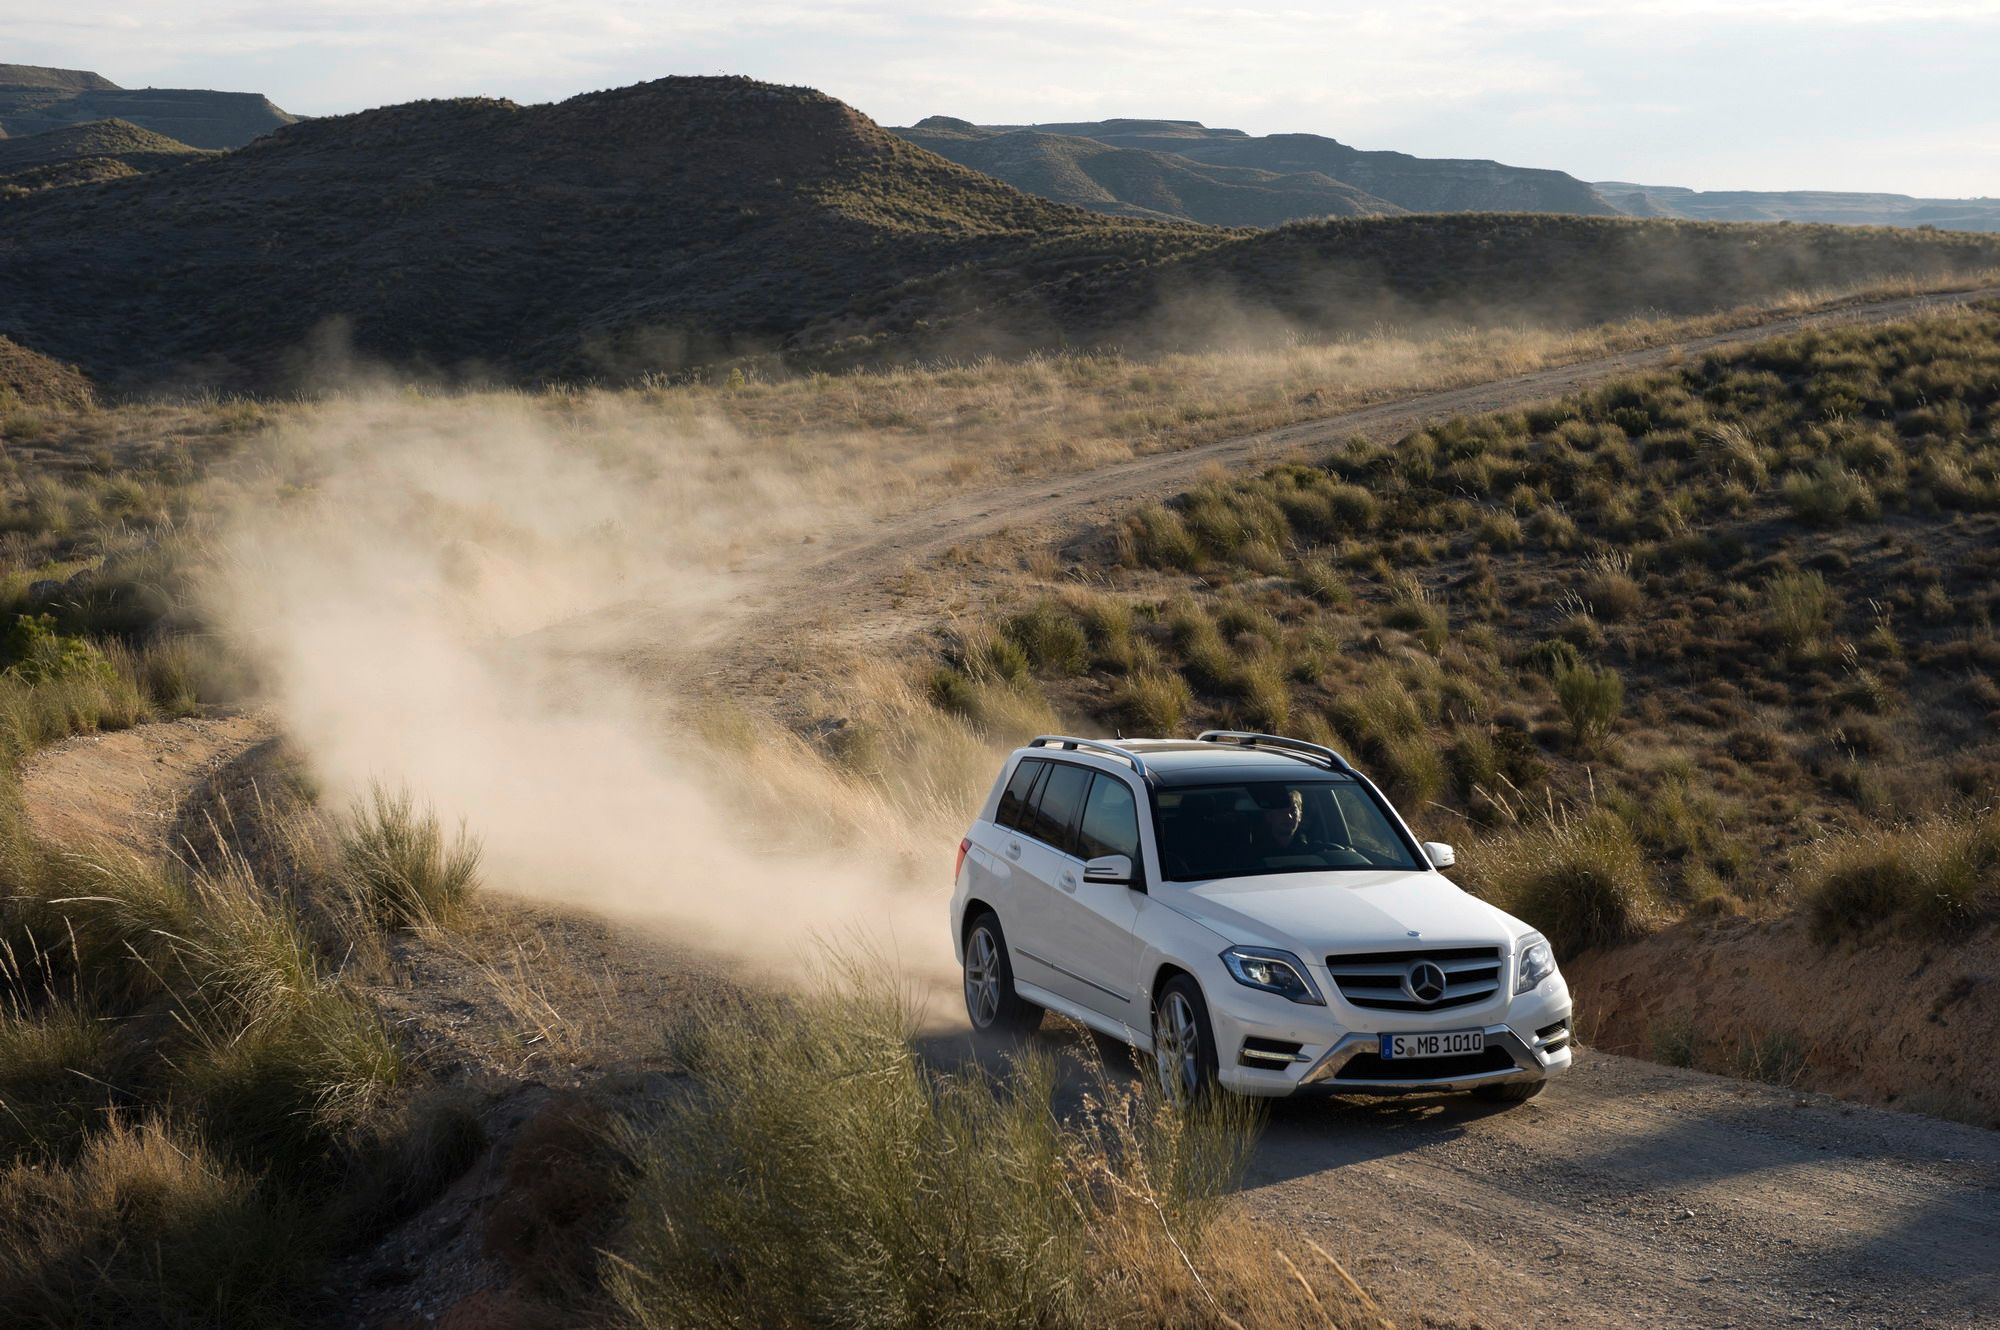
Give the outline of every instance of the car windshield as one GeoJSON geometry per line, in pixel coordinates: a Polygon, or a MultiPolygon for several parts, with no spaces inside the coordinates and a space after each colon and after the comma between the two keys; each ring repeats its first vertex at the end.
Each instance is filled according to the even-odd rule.
{"type": "Polygon", "coordinates": [[[1411,848],[1373,793],[1354,781],[1301,779],[1162,788],[1156,791],[1157,833],[1164,878],[1189,881],[1296,872],[1419,868],[1411,848]]]}

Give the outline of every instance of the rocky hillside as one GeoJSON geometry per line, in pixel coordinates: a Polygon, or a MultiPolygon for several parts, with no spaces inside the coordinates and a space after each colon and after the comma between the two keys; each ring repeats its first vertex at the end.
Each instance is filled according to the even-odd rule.
{"type": "Polygon", "coordinates": [[[1879,193],[1823,191],[1699,191],[1677,187],[1639,185],[1622,182],[1599,182],[1594,186],[1598,193],[1628,215],[1724,221],[1783,221],[1917,227],[2000,232],[2000,198],[1946,199],[1879,193]]]}
{"type": "Polygon", "coordinates": [[[1269,335],[1356,333],[1385,322],[1568,322],[1733,306],[1795,288],[2000,267],[2000,241],[1965,235],[1728,226],[1520,214],[1353,218],[1255,232],[1104,216],[1035,197],[906,142],[823,93],[731,78],[673,78],[535,107],[473,99],[418,103],[291,125],[240,150],[164,172],[0,200],[0,335],[83,369],[103,386],[296,390],[362,362],[458,381],[617,378],[772,356],[823,367],[1095,345],[1144,350],[1269,335]]]}
{"type": "MultiPolygon", "coordinates": [[[[1212,129],[1194,121],[1113,119],[1105,121],[979,128],[943,117],[933,117],[902,133],[944,152],[934,139],[946,131],[964,137],[968,129],[992,136],[1021,131],[1091,140],[1110,147],[1181,160],[1156,164],[1155,171],[1230,168],[1263,172],[1282,177],[1320,176],[1343,185],[1360,197],[1383,201],[1402,211],[1546,212],[1615,216],[1617,211],[1582,181],[1559,171],[1514,167],[1487,160],[1427,159],[1401,153],[1360,150],[1313,133],[1251,136],[1237,130],[1212,129]]],[[[1193,220],[1227,224],[1226,218],[1191,209],[1187,214],[1193,220]]],[[[1279,220],[1324,216],[1336,210],[1297,211],[1279,220]]],[[[1037,189],[1029,180],[1002,173],[1001,178],[1031,191],[1037,189]]],[[[1140,202],[1121,193],[1123,202],[1140,202]]]]}
{"type": "Polygon", "coordinates": [[[88,121],[120,119],[196,148],[219,149],[235,148],[296,120],[260,94],[181,89],[125,89],[95,73],[20,65],[0,65],[0,126],[10,138],[32,135],[88,121]]]}
{"type": "Polygon", "coordinates": [[[913,127],[893,131],[945,157],[1043,197],[1115,215],[1199,222],[1213,225],[1271,227],[1306,218],[1396,214],[1405,209],[1315,171],[1287,173],[1203,163],[1180,155],[1114,147],[1083,136],[1046,133],[1036,129],[993,130],[945,117],[930,117],[913,127]]]}

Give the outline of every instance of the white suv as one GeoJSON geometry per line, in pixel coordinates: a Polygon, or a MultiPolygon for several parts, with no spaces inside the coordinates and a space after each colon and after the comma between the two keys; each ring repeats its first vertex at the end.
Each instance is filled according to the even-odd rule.
{"type": "Polygon", "coordinates": [[[1331,749],[1277,736],[1211,730],[1194,740],[1099,741],[1048,735],[1013,753],[960,848],[951,910],[969,1016],[978,1031],[1028,1031],[1051,1009],[1151,1054],[1165,1090],[1184,1099],[1217,1082],[1244,1095],[1282,1096],[1310,1090],[1376,1093],[1469,1089],[1500,1100],[1527,1100],[1570,1064],[1571,997],[1546,941],[1526,925],[1458,888],[1436,870],[1455,862],[1450,846],[1419,842],[1378,788],[1331,749]]]}

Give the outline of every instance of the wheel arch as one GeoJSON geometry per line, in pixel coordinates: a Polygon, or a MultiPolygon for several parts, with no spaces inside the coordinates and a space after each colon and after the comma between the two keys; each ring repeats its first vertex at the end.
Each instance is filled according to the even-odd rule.
{"type": "Polygon", "coordinates": [[[1200,980],[1187,968],[1171,961],[1163,961],[1156,968],[1149,990],[1149,1012],[1157,1007],[1160,995],[1166,985],[1176,977],[1185,976],[1196,985],[1197,991],[1201,990],[1200,980]]]}
{"type": "Polygon", "coordinates": [[[977,897],[968,897],[964,904],[958,925],[957,939],[962,957],[964,945],[973,923],[981,914],[990,913],[994,915],[997,921],[999,917],[998,910],[986,901],[977,897]]]}

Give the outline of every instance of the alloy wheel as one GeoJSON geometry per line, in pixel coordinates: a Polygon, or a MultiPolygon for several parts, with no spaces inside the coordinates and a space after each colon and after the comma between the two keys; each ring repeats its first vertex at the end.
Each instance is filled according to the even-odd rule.
{"type": "Polygon", "coordinates": [[[983,1030],[991,1027],[998,1013],[1000,998],[999,958],[997,945],[989,930],[982,927],[974,930],[967,943],[964,970],[964,984],[967,1009],[975,1028],[983,1030]]]}
{"type": "Polygon", "coordinates": [[[1156,1069],[1162,1091],[1177,1103],[1185,1103],[1192,1099],[1200,1088],[1200,1043],[1195,1014],[1187,998],[1179,992],[1169,992],[1162,1001],[1156,1015],[1155,1052],[1156,1069]]]}

